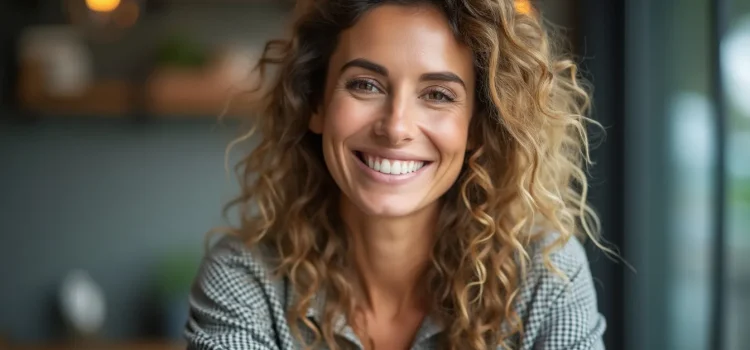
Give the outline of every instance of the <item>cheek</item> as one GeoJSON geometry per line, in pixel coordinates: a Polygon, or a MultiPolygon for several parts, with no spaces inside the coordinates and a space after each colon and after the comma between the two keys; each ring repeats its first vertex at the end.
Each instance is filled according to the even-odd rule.
{"type": "Polygon", "coordinates": [[[450,162],[456,158],[462,158],[466,151],[468,135],[469,121],[468,117],[451,116],[434,120],[428,127],[431,138],[444,161],[450,162]]]}
{"type": "Polygon", "coordinates": [[[377,116],[378,108],[377,104],[367,101],[360,101],[341,93],[341,96],[334,96],[330,102],[326,111],[325,124],[326,131],[332,139],[341,140],[346,138],[358,132],[371,123],[372,119],[377,116]]]}

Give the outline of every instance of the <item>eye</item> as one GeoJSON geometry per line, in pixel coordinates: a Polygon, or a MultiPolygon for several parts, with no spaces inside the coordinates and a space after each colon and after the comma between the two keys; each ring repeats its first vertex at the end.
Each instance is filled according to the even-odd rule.
{"type": "Polygon", "coordinates": [[[433,88],[424,95],[424,98],[431,101],[440,102],[452,102],[456,99],[448,90],[441,88],[433,88]]]}
{"type": "Polygon", "coordinates": [[[369,94],[380,93],[381,91],[373,81],[365,79],[355,79],[347,82],[346,87],[347,89],[369,94]]]}

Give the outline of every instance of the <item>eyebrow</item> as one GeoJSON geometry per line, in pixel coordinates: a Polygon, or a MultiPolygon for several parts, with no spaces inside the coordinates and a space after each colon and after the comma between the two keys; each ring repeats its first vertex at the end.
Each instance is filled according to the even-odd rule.
{"type": "Polygon", "coordinates": [[[426,73],[420,76],[420,81],[437,81],[454,82],[459,84],[466,88],[464,81],[457,75],[451,72],[436,72],[434,73],[426,73]]]}
{"type": "Polygon", "coordinates": [[[368,60],[360,58],[349,61],[341,67],[342,72],[347,69],[351,67],[359,67],[364,69],[369,70],[386,77],[388,76],[388,70],[383,66],[368,60]]]}
{"type": "MultiPolygon", "coordinates": [[[[342,72],[347,69],[353,67],[357,67],[365,69],[386,77],[388,76],[388,70],[383,66],[374,62],[362,58],[358,58],[350,61],[343,65],[341,69],[342,72]]],[[[420,81],[441,81],[458,83],[465,88],[466,86],[464,82],[457,74],[450,72],[433,72],[420,75],[420,81]]]]}

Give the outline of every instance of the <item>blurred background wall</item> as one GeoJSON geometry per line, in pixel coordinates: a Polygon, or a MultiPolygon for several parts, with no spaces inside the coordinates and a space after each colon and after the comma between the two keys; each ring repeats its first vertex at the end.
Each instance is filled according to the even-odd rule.
{"type": "Polygon", "coordinates": [[[4,169],[0,174],[0,217],[2,237],[0,247],[0,277],[3,286],[0,295],[0,328],[17,338],[31,340],[62,336],[61,320],[55,313],[55,296],[63,277],[69,270],[81,268],[87,270],[106,292],[108,319],[105,329],[107,336],[122,338],[148,332],[157,332],[159,313],[153,310],[162,266],[172,255],[193,257],[200,253],[202,234],[214,225],[221,224],[219,209],[233,192],[223,171],[222,156],[231,132],[211,130],[203,123],[160,123],[145,125],[133,125],[126,122],[80,122],[67,120],[39,122],[33,126],[6,125],[0,132],[0,146],[4,169]]]}
{"type": "MultiPolygon", "coordinates": [[[[229,141],[238,136],[237,121],[217,122],[221,101],[213,99],[192,104],[174,97],[162,107],[136,107],[131,110],[115,96],[110,103],[108,93],[67,103],[64,98],[49,98],[24,104],[17,96],[17,87],[4,79],[0,129],[0,277],[0,335],[25,343],[49,342],[65,337],[64,325],[57,309],[58,292],[64,276],[73,269],[85,269],[102,288],[107,298],[107,314],[102,337],[121,340],[165,337],[170,325],[161,289],[178,287],[181,294],[187,289],[185,279],[163,283],[164,274],[182,274],[192,278],[206,231],[222,223],[221,208],[238,190],[233,177],[224,171],[224,154],[229,141]],[[181,269],[171,267],[180,263],[186,265],[181,269]]],[[[161,50],[187,71],[192,63],[180,63],[217,51],[235,51],[251,60],[268,38],[280,35],[288,7],[270,2],[230,2],[158,3],[143,8],[138,23],[127,29],[111,29],[107,37],[97,38],[96,27],[89,29],[88,46],[92,73],[98,79],[133,84],[133,89],[141,88],[152,73],[161,50]]],[[[63,25],[69,21],[61,1],[3,2],[0,6],[0,22],[20,25],[3,31],[4,39],[13,42],[11,50],[4,51],[4,78],[24,79],[19,71],[24,62],[16,57],[25,29],[40,25],[63,25]]],[[[193,94],[227,94],[224,90],[207,82],[208,87],[193,94]]],[[[64,61],[66,52],[59,50],[49,53],[64,61]]],[[[41,35],[55,36],[68,34],[51,30],[41,35]]],[[[194,78],[199,84],[212,79],[194,78]]],[[[127,94],[117,89],[113,94],[127,94]]]]}
{"type": "MultiPolygon", "coordinates": [[[[247,71],[267,39],[282,35],[293,1],[251,0],[120,0],[21,0],[0,2],[0,274],[0,349],[4,338],[16,346],[54,347],[69,341],[58,301],[61,284],[70,271],[85,270],[105,295],[106,316],[99,340],[126,348],[177,348],[185,295],[202,250],[206,230],[223,223],[221,207],[238,191],[234,179],[224,172],[225,146],[239,133],[237,116],[243,116],[242,99],[231,106],[226,122],[217,122],[231,86],[243,85],[248,79],[247,71]]],[[[595,87],[593,117],[606,127],[606,138],[598,136],[591,173],[591,199],[603,219],[603,237],[617,247],[633,270],[590,249],[600,306],[608,321],[607,349],[750,349],[750,144],[750,0],[540,0],[528,2],[569,38],[576,58],[595,87]]]]}

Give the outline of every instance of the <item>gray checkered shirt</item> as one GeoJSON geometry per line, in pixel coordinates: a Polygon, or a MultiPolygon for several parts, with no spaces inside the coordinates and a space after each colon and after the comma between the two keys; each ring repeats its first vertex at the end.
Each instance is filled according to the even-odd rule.
{"type": "MultiPolygon", "coordinates": [[[[285,311],[293,298],[286,280],[270,278],[269,269],[257,250],[249,250],[237,238],[225,237],[214,246],[204,260],[190,295],[190,313],[185,332],[189,350],[294,350],[302,348],[291,332],[285,317],[285,311]]],[[[524,334],[516,348],[522,350],[603,350],[602,336],[605,329],[605,320],[598,311],[595,291],[585,252],[578,240],[572,238],[564,247],[551,255],[551,262],[567,276],[569,281],[565,281],[545,267],[539,246],[531,247],[532,263],[515,308],[524,322],[524,334]]],[[[436,350],[441,348],[439,343],[441,327],[428,316],[419,329],[411,350],[436,350]]],[[[337,341],[343,349],[363,349],[359,340],[348,326],[342,323],[337,332],[337,341]]],[[[319,324],[321,314],[318,305],[310,308],[307,315],[313,322],[319,324]]],[[[304,337],[311,339],[312,333],[301,325],[304,337]]]]}

